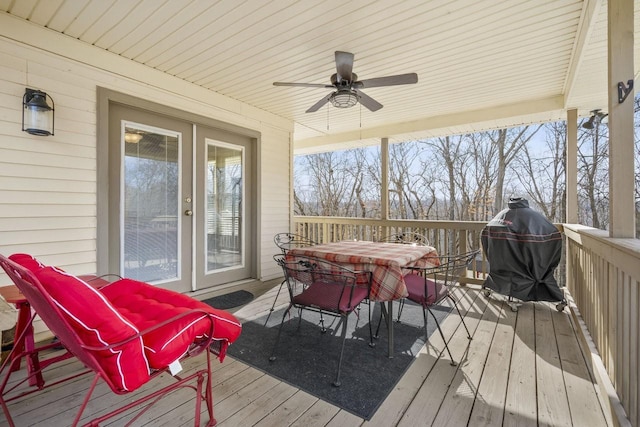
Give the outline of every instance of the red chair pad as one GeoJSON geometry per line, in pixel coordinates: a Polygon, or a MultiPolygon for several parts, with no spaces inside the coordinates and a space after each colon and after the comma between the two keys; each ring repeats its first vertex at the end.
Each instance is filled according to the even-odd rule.
{"type": "Polygon", "coordinates": [[[404,280],[408,291],[408,299],[409,299],[424,306],[431,306],[437,301],[439,301],[448,294],[448,288],[440,283],[436,283],[430,279],[426,279],[426,289],[427,295],[425,295],[425,277],[411,273],[404,276],[404,280]]]}
{"type": "Polygon", "coordinates": [[[339,311],[345,313],[353,311],[362,301],[368,297],[368,290],[364,288],[354,287],[352,296],[349,288],[344,288],[342,284],[338,284],[323,282],[314,282],[305,290],[301,293],[293,297],[293,303],[306,306],[310,306],[325,310],[335,311],[338,304],[339,311]]]}
{"type": "MultiPolygon", "coordinates": [[[[182,313],[195,309],[202,310],[210,314],[214,321],[213,340],[223,340],[219,357],[223,361],[228,345],[237,339],[241,331],[241,324],[234,316],[227,312],[215,309],[204,303],[182,294],[130,279],[122,279],[101,288],[101,291],[117,310],[141,330],[151,327],[182,313]]],[[[193,342],[207,337],[210,329],[210,322],[205,314],[200,313],[187,316],[143,336],[146,354],[151,367],[161,369],[183,356],[193,342]]]]}

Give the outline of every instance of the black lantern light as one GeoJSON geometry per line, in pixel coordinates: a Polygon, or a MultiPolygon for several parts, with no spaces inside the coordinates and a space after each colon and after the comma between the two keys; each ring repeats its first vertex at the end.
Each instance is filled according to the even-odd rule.
{"type": "Polygon", "coordinates": [[[30,134],[42,136],[54,135],[54,103],[51,97],[44,92],[37,90],[27,88],[23,97],[22,126],[22,130],[30,134]],[[47,97],[51,104],[47,103],[47,97]]]}
{"type": "Polygon", "coordinates": [[[588,121],[582,124],[583,129],[590,129],[588,130],[594,129],[595,126],[601,123],[605,123],[604,119],[608,116],[608,114],[602,113],[600,109],[596,109],[591,111],[591,115],[588,121]]]}

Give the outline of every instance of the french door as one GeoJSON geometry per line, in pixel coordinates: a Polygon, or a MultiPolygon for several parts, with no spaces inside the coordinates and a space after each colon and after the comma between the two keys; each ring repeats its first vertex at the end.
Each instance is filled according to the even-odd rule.
{"type": "Polygon", "coordinates": [[[151,283],[181,292],[192,291],[250,277],[252,272],[251,252],[247,243],[252,231],[248,226],[247,213],[252,204],[247,199],[248,165],[251,155],[251,139],[151,112],[113,103],[109,111],[109,139],[110,143],[109,198],[111,229],[109,247],[110,265],[123,276],[151,283]]]}
{"type": "Polygon", "coordinates": [[[201,203],[197,206],[198,218],[203,218],[195,224],[196,247],[201,249],[198,253],[195,264],[195,285],[199,289],[252,277],[252,266],[250,260],[254,259],[253,245],[249,243],[254,233],[251,218],[255,216],[253,211],[252,168],[252,140],[244,136],[220,130],[198,125],[196,131],[196,192],[201,203]]]}

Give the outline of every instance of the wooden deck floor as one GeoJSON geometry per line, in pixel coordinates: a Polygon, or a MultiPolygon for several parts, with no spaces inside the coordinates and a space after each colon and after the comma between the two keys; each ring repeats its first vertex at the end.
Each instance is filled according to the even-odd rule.
{"type": "MultiPolygon", "coordinates": [[[[610,418],[601,408],[599,397],[582,354],[568,312],[558,313],[551,303],[526,303],[513,313],[500,296],[485,298],[477,287],[470,286],[456,291],[473,339],[468,340],[455,313],[450,314],[442,325],[455,359],[461,362],[456,366],[450,366],[441,338],[435,333],[400,381],[370,421],[366,421],[229,357],[222,364],[214,362],[213,386],[215,415],[219,426],[275,426],[345,426],[559,426],[594,427],[611,425],[610,418]]],[[[92,378],[84,377],[39,392],[9,404],[17,426],[45,425],[50,426],[70,425],[92,378]]],[[[143,416],[135,425],[162,426],[193,425],[193,396],[187,390],[176,392],[143,416]]],[[[276,290],[272,281],[267,291],[263,283],[249,287],[258,296],[253,302],[235,312],[238,317],[247,320],[265,314],[271,306],[276,290]]],[[[87,410],[91,413],[100,413],[129,397],[113,395],[104,384],[100,384],[87,410]]],[[[70,360],[57,364],[45,378],[49,379],[80,368],[78,361],[70,360]]],[[[104,425],[123,426],[123,419],[116,419],[104,425]]],[[[204,359],[198,358],[185,369],[192,369],[204,359]]],[[[2,416],[0,425],[7,425],[2,416]]]]}

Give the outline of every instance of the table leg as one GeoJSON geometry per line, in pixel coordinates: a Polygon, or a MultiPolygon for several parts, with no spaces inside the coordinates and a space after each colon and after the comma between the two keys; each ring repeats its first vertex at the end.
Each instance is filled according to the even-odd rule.
{"type": "Polygon", "coordinates": [[[394,355],[394,342],[393,319],[393,301],[388,301],[388,303],[381,302],[381,308],[383,316],[387,324],[388,334],[388,357],[393,359],[394,355]]]}
{"type": "MultiPolygon", "coordinates": [[[[23,337],[23,331],[29,327],[29,321],[31,314],[31,308],[29,303],[25,301],[21,303],[16,303],[16,307],[18,310],[18,314],[14,336],[14,347],[12,355],[12,360],[19,357],[25,349],[25,337],[23,337]]],[[[20,360],[14,365],[14,371],[20,370],[20,360]]]]}

